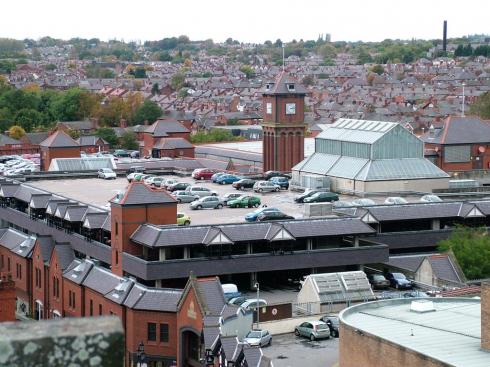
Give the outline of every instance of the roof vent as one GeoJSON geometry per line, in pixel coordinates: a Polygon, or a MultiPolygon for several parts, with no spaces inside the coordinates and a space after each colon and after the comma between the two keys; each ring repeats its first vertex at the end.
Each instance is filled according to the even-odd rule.
{"type": "Polygon", "coordinates": [[[414,312],[421,313],[432,312],[436,311],[433,301],[427,300],[415,300],[411,302],[411,305],[410,310],[414,312]]]}

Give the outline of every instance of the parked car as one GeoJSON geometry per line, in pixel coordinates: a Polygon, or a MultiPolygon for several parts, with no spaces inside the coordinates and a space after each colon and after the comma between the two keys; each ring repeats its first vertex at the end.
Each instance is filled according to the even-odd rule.
{"type": "Polygon", "coordinates": [[[116,174],[112,169],[108,168],[102,168],[98,170],[98,177],[104,179],[116,179],[116,174]]]}
{"type": "Polygon", "coordinates": [[[237,198],[243,195],[242,193],[227,193],[223,195],[221,199],[223,203],[225,206],[228,205],[228,202],[237,198]]]}
{"type": "Polygon", "coordinates": [[[144,173],[145,171],[145,167],[143,166],[132,166],[127,170],[126,174],[128,175],[132,173],[137,173],[135,172],[144,173]]]}
{"type": "Polygon", "coordinates": [[[406,298],[429,298],[430,296],[426,293],[422,291],[420,291],[414,290],[416,291],[407,292],[403,294],[403,297],[406,298]]]}
{"type": "Polygon", "coordinates": [[[353,204],[351,202],[347,201],[342,201],[340,200],[333,203],[333,208],[349,208],[353,207],[353,204]]]}
{"type": "Polygon", "coordinates": [[[266,346],[270,346],[272,342],[272,336],[269,332],[269,331],[261,329],[255,329],[257,330],[253,330],[249,331],[243,340],[243,342],[249,345],[250,346],[256,346],[261,347],[266,346]]]}
{"type": "Polygon", "coordinates": [[[303,193],[296,196],[295,195],[294,201],[298,203],[303,203],[305,198],[309,197],[319,192],[325,192],[325,190],[313,189],[308,189],[303,192],[303,193]]]}
{"type": "MultiPolygon", "coordinates": [[[[233,283],[224,283],[226,284],[222,284],[222,287],[224,295],[226,300],[229,300],[234,299],[238,297],[241,297],[241,293],[238,289],[237,285],[233,283]]],[[[247,298],[243,296],[244,300],[247,298]]]]}
{"type": "Polygon", "coordinates": [[[225,174],[220,176],[216,179],[216,183],[223,185],[226,184],[231,184],[240,180],[240,177],[230,174],[225,174]]]}
{"type": "Polygon", "coordinates": [[[173,191],[182,190],[186,190],[190,185],[190,183],[182,182],[178,182],[171,185],[167,186],[167,190],[171,192],[173,191]]]}
{"type": "Polygon", "coordinates": [[[326,202],[330,202],[337,201],[339,200],[339,196],[335,193],[331,192],[318,192],[304,199],[304,203],[326,202]]]}
{"type": "Polygon", "coordinates": [[[203,169],[197,169],[193,171],[192,176],[195,180],[210,180],[212,176],[216,173],[216,170],[214,170],[205,168],[203,169]]]}
{"type": "Polygon", "coordinates": [[[407,204],[408,204],[408,201],[405,199],[401,197],[387,197],[384,202],[384,204],[392,205],[407,204]]]}
{"type": "Polygon", "coordinates": [[[277,192],[281,190],[280,186],[268,181],[258,181],[254,184],[253,189],[253,191],[262,193],[263,192],[271,192],[275,191],[277,192]]]}
{"type": "Polygon", "coordinates": [[[190,204],[191,209],[196,210],[207,208],[217,209],[221,209],[223,206],[223,204],[217,196],[207,196],[194,201],[190,204]]]}
{"type": "Polygon", "coordinates": [[[187,191],[183,190],[172,191],[171,196],[176,199],[178,203],[189,203],[199,199],[200,197],[192,194],[187,191]]]}
{"type": "Polygon", "coordinates": [[[147,179],[154,176],[151,175],[138,173],[134,175],[134,177],[133,181],[138,182],[143,182],[147,179]]]}
{"type": "Polygon", "coordinates": [[[387,281],[388,280],[389,281],[391,286],[397,289],[411,289],[413,286],[412,282],[406,278],[406,277],[403,273],[395,272],[390,272],[386,274],[387,281]]]}
{"type": "Polygon", "coordinates": [[[443,201],[439,196],[431,194],[429,194],[422,196],[420,199],[421,202],[429,203],[432,202],[441,202],[443,201]]]}
{"type": "Polygon", "coordinates": [[[113,154],[115,156],[113,157],[122,158],[130,158],[130,153],[123,149],[116,149],[113,154]]]}
{"type": "Polygon", "coordinates": [[[231,304],[239,306],[248,299],[247,298],[246,296],[238,296],[240,297],[235,297],[230,299],[228,302],[228,304],[231,304]]]}
{"type": "Polygon", "coordinates": [[[267,213],[262,213],[257,217],[257,221],[261,222],[262,221],[283,220],[288,220],[295,219],[294,217],[281,212],[265,212],[267,213]]]}
{"type": "Polygon", "coordinates": [[[283,177],[278,176],[274,177],[273,177],[268,181],[276,185],[279,185],[281,189],[285,189],[288,190],[289,188],[289,181],[287,177],[283,177]]]}
{"type": "Polygon", "coordinates": [[[185,214],[186,213],[177,213],[177,224],[183,226],[187,226],[191,224],[191,218],[190,216],[185,214]]]}
{"type": "Polygon", "coordinates": [[[228,201],[228,206],[231,208],[246,208],[259,207],[261,203],[261,201],[259,197],[247,195],[244,195],[232,200],[228,201]]]}
{"type": "Polygon", "coordinates": [[[257,221],[258,216],[263,213],[276,212],[280,212],[279,209],[275,208],[272,208],[266,207],[264,208],[260,208],[250,213],[246,214],[245,219],[248,222],[253,222],[257,221]]]}
{"type": "Polygon", "coordinates": [[[268,180],[274,177],[282,177],[291,178],[290,174],[282,172],[276,171],[266,171],[264,174],[265,181],[266,180],[268,180]]]}
{"type": "Polygon", "coordinates": [[[188,186],[185,191],[189,192],[190,194],[200,196],[198,197],[212,196],[216,196],[217,194],[217,192],[211,190],[205,187],[199,186],[188,186]]]}
{"type": "Polygon", "coordinates": [[[128,182],[132,182],[135,178],[135,177],[140,175],[142,174],[138,172],[134,172],[127,175],[127,180],[128,182]]]}
{"type": "Polygon", "coordinates": [[[369,274],[367,277],[373,289],[386,289],[390,287],[390,281],[387,280],[384,275],[380,274],[369,274]]]}
{"type": "Polygon", "coordinates": [[[223,172],[216,172],[218,173],[214,173],[211,177],[212,182],[215,183],[216,183],[216,181],[219,177],[223,175],[227,174],[229,173],[223,172]]]}
{"type": "Polygon", "coordinates": [[[156,176],[151,179],[150,185],[154,187],[162,187],[162,186],[165,182],[165,178],[163,177],[156,176]]]}
{"type": "Polygon", "coordinates": [[[240,180],[233,183],[232,186],[233,187],[238,190],[251,189],[253,188],[256,181],[252,179],[240,179],[240,180]]]}
{"type": "Polygon", "coordinates": [[[308,338],[312,341],[319,339],[326,338],[330,338],[330,328],[325,322],[321,321],[307,321],[309,322],[304,322],[298,326],[296,326],[294,332],[296,336],[304,336],[308,338]]]}
{"type": "Polygon", "coordinates": [[[361,198],[359,199],[354,200],[350,203],[352,203],[354,207],[355,205],[356,207],[361,206],[369,206],[376,205],[376,204],[373,200],[366,198],[361,198]]]}
{"type": "Polygon", "coordinates": [[[327,315],[323,317],[319,320],[325,322],[328,326],[330,330],[330,335],[334,337],[339,337],[339,320],[338,316],[332,315],[327,315]]]}
{"type": "Polygon", "coordinates": [[[159,187],[163,187],[162,186],[166,189],[168,189],[168,187],[173,185],[179,182],[175,179],[167,178],[169,179],[165,179],[164,183],[159,187]]]}
{"type": "Polygon", "coordinates": [[[159,179],[161,179],[161,177],[155,176],[151,176],[147,177],[144,181],[147,185],[153,186],[153,184],[154,180],[159,179]]]}
{"type": "Polygon", "coordinates": [[[239,306],[247,310],[256,310],[258,306],[259,308],[264,307],[268,305],[267,301],[263,299],[251,298],[250,300],[250,298],[246,300],[239,306]]]}

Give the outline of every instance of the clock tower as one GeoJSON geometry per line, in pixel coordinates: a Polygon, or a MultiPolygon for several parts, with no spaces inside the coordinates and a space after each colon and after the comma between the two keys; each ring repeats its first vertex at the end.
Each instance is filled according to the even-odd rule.
{"type": "Polygon", "coordinates": [[[283,71],[274,82],[267,83],[263,92],[263,121],[262,125],[263,129],[263,171],[271,170],[289,172],[293,166],[300,162],[304,159],[304,139],[306,128],[304,121],[304,98],[306,94],[305,88],[300,84],[292,79],[283,71]]]}

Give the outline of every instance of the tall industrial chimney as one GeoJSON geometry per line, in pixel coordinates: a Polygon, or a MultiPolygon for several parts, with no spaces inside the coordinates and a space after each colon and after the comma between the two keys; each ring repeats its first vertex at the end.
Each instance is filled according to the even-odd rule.
{"type": "Polygon", "coordinates": [[[443,51],[446,52],[447,50],[447,20],[444,20],[443,27],[443,51]]]}

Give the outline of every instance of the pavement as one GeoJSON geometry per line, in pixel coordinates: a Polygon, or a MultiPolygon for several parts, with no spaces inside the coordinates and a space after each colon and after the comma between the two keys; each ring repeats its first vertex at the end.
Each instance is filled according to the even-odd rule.
{"type": "MultiPolygon", "coordinates": [[[[107,204],[116,194],[125,190],[128,184],[126,178],[120,177],[115,180],[104,180],[96,178],[85,178],[54,180],[42,180],[29,182],[30,185],[88,204],[108,208],[107,204]]],[[[244,222],[244,216],[255,209],[243,208],[234,208],[191,210],[188,203],[178,205],[178,211],[191,215],[192,225],[207,224],[220,224],[244,222]]],[[[271,207],[275,207],[287,214],[299,218],[303,218],[304,204],[296,204],[293,199],[298,193],[287,190],[269,193],[255,193],[250,190],[240,192],[260,197],[262,204],[271,207]]],[[[186,182],[205,187],[217,192],[219,196],[229,192],[238,192],[230,185],[221,185],[206,181],[195,181],[191,177],[165,176],[176,179],[180,182],[186,182]]],[[[340,200],[351,201],[354,197],[346,195],[340,195],[340,200]]],[[[382,203],[385,198],[373,198],[377,203],[382,203]]],[[[409,198],[411,202],[417,198],[409,198]]]]}
{"type": "Polygon", "coordinates": [[[262,348],[264,355],[272,359],[274,367],[296,367],[300,366],[311,367],[333,367],[337,364],[339,356],[338,357],[339,338],[333,338],[315,341],[310,341],[303,337],[296,337],[293,333],[274,336],[270,347],[266,347],[262,348]]]}

